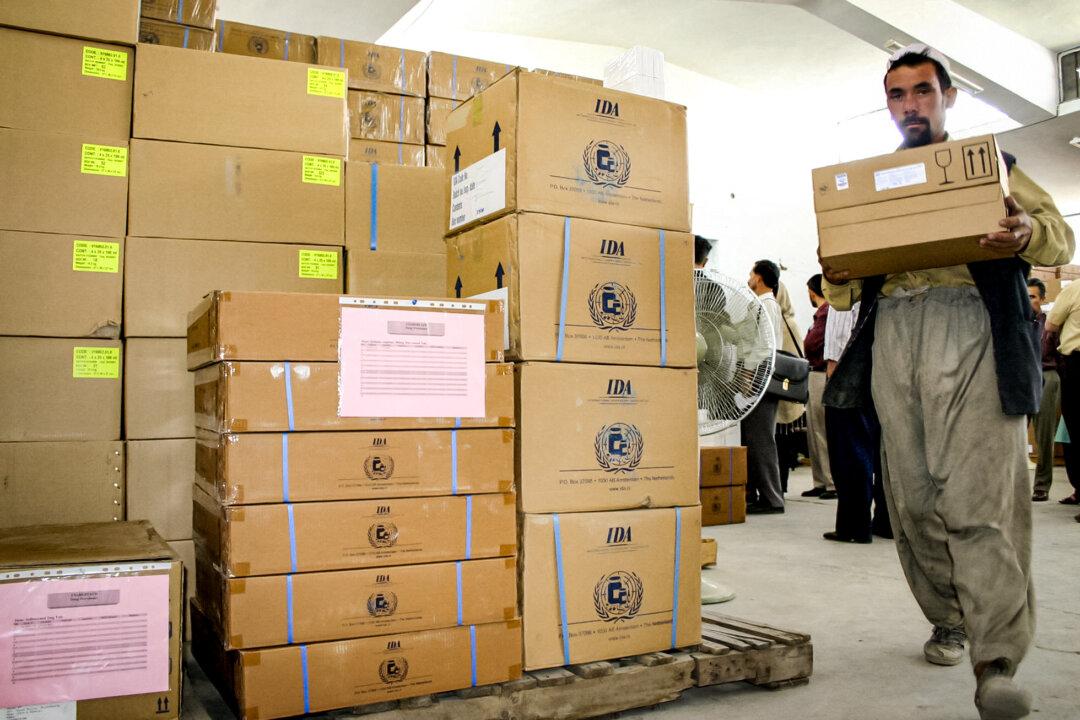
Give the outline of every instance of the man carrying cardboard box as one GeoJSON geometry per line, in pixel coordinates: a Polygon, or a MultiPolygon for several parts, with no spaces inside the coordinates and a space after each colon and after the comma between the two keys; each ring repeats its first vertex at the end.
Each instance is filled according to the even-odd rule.
{"type": "MultiPolygon", "coordinates": [[[[887,493],[899,556],[913,594],[935,629],[923,652],[930,663],[954,665],[962,661],[965,638],[971,637],[971,657],[978,684],[975,701],[983,720],[1020,718],[1030,713],[1030,695],[1015,684],[1012,677],[1032,640],[1034,621],[1030,563],[1031,509],[1026,456],[1025,415],[1037,413],[1041,388],[1038,337],[1024,282],[1031,265],[1059,265],[1069,261],[1075,249],[1073,236],[1050,197],[1018,168],[1014,157],[1006,156],[1010,187],[1000,231],[982,237],[980,247],[1014,253],[1001,259],[853,280],[848,268],[823,266],[826,297],[834,307],[845,310],[862,297],[858,325],[826,392],[825,403],[835,407],[860,407],[872,399],[882,424],[882,451],[887,493]]],[[[956,100],[946,57],[924,44],[913,44],[891,56],[884,79],[888,107],[908,149],[946,141],[945,116],[956,100]]]]}

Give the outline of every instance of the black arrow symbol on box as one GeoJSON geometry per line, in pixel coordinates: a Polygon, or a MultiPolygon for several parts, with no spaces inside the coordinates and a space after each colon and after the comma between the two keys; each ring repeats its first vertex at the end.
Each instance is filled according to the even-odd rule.
{"type": "Polygon", "coordinates": [[[504,269],[500,262],[497,267],[495,273],[497,284],[497,289],[501,289],[503,286],[504,269]]]}
{"type": "Polygon", "coordinates": [[[459,146],[455,146],[455,151],[453,156],[454,160],[454,170],[456,174],[460,169],[460,160],[461,154],[459,146]]]}
{"type": "Polygon", "coordinates": [[[461,298],[462,282],[460,276],[458,276],[454,287],[455,288],[456,298],[461,298]]]}
{"type": "Polygon", "coordinates": [[[969,176],[973,176],[975,171],[974,170],[974,151],[969,148],[967,152],[968,163],[970,167],[969,176]]]}
{"type": "Polygon", "coordinates": [[[980,147],[979,154],[981,162],[983,175],[987,173],[986,154],[986,147],[980,147]]]}
{"type": "Polygon", "coordinates": [[[499,139],[501,131],[498,121],[496,121],[494,125],[493,132],[492,134],[494,139],[493,143],[494,147],[493,152],[498,152],[500,143],[499,139]]]}

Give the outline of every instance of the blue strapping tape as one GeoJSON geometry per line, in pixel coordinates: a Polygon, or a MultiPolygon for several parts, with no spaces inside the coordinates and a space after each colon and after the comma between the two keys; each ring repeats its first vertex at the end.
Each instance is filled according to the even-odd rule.
{"type": "Polygon", "coordinates": [[[185,27],[184,30],[183,41],[182,47],[186,49],[189,46],[190,28],[185,27]]]}
{"type": "Polygon", "coordinates": [[[472,528],[473,522],[473,497],[470,495],[466,497],[466,526],[465,549],[465,560],[471,559],[472,528]]]}
{"type": "Polygon", "coordinates": [[[290,37],[288,32],[286,31],[284,41],[284,59],[289,61],[289,53],[290,37]]]}
{"type": "Polygon", "coordinates": [[[455,421],[454,429],[458,429],[462,428],[462,419],[461,417],[457,417],[456,416],[455,421]]]}
{"type": "Polygon", "coordinates": [[[451,489],[452,495],[457,495],[458,491],[458,446],[457,429],[451,431],[451,489]]]}
{"type": "Polygon", "coordinates": [[[570,665],[569,635],[564,574],[561,535],[559,514],[553,514],[553,529],[555,548],[558,591],[564,665],[570,665]]]}
{"type": "Polygon", "coordinates": [[[399,102],[399,142],[404,142],[405,122],[405,96],[401,95],[399,102]]]}
{"type": "Polygon", "coordinates": [[[674,563],[673,592],[673,604],[671,630],[671,648],[677,647],[677,634],[679,602],[680,569],[681,559],[681,528],[682,524],[680,507],[676,507],[675,552],[674,563]]]}
{"type": "Polygon", "coordinates": [[[298,566],[296,536],[295,527],[294,506],[291,504],[287,504],[288,523],[290,547],[290,560],[291,572],[296,573],[298,566]]]}
{"type": "Polygon", "coordinates": [[[307,645],[301,645],[300,647],[302,670],[304,709],[304,714],[311,713],[308,664],[308,649],[307,645]]]}
{"type": "Polygon", "coordinates": [[[340,39],[340,67],[345,68],[345,43],[344,39],[340,39]]]}
{"type": "Polygon", "coordinates": [[[664,368],[667,364],[666,308],[666,237],[665,230],[661,229],[659,232],[659,254],[660,302],[660,366],[664,368]]]}
{"type": "Polygon", "coordinates": [[[184,0],[178,0],[177,9],[177,18],[175,22],[183,24],[185,21],[183,16],[184,14],[184,0]]]}
{"type": "Polygon", "coordinates": [[[570,256],[571,221],[568,215],[564,219],[563,266],[562,271],[560,305],[556,356],[555,361],[561,362],[564,354],[565,332],[569,278],[570,256]]]}
{"type": "Polygon", "coordinates": [[[471,686],[476,688],[477,682],[477,648],[476,629],[475,625],[470,625],[470,642],[471,664],[471,686]]]}
{"type": "Polygon", "coordinates": [[[452,57],[452,76],[451,95],[453,100],[456,100],[457,83],[458,61],[457,55],[452,57]]]}
{"type": "Polygon", "coordinates": [[[293,579],[293,575],[286,575],[286,579],[287,619],[287,644],[293,644],[294,640],[294,604],[293,579]]]}
{"type": "Polygon", "coordinates": [[[217,21],[218,31],[218,44],[217,48],[218,52],[223,52],[223,47],[224,31],[223,22],[220,20],[217,21]]]}
{"type": "Polygon", "coordinates": [[[456,586],[457,608],[457,613],[456,617],[457,625],[460,626],[463,624],[463,597],[462,574],[462,562],[458,560],[455,564],[456,568],[456,586]]]}
{"type": "Polygon", "coordinates": [[[400,67],[401,89],[404,95],[407,86],[406,69],[406,59],[405,50],[403,47],[400,52],[400,67]]]}
{"type": "Polygon", "coordinates": [[[371,177],[370,182],[371,187],[370,192],[370,213],[369,240],[370,250],[374,252],[377,248],[378,220],[378,163],[372,163],[370,173],[371,177]]]}
{"type": "Polygon", "coordinates": [[[291,377],[291,363],[287,360],[284,364],[284,371],[285,387],[288,421],[288,427],[289,431],[295,430],[293,401],[291,377]]]}
{"type": "Polygon", "coordinates": [[[282,493],[283,501],[287,503],[290,502],[289,453],[289,435],[286,433],[282,433],[282,450],[281,454],[282,474],[282,493]]]}

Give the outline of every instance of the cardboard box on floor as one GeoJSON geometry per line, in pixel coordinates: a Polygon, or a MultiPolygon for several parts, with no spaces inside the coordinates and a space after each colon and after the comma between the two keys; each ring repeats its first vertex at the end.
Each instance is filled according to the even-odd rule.
{"type": "Polygon", "coordinates": [[[5,100],[0,107],[0,127],[84,136],[88,135],[112,138],[122,145],[129,134],[134,63],[135,54],[131,48],[22,31],[0,28],[0,94],[5,100]]]}
{"type": "Polygon", "coordinates": [[[1009,193],[1007,175],[995,137],[988,135],[898,151],[891,154],[813,170],[814,195],[819,237],[819,254],[832,268],[849,270],[854,277],[950,266],[1012,255],[982,248],[978,242],[982,236],[1000,230],[998,223],[1006,214],[1003,198],[1009,193]]]}
{"type": "Polygon", "coordinates": [[[347,262],[346,291],[352,295],[381,296],[388,295],[426,297],[445,297],[446,253],[371,252],[364,249],[346,251],[347,262]]]}
{"type": "Polygon", "coordinates": [[[192,402],[194,381],[186,366],[186,341],[182,338],[129,338],[125,344],[124,392],[124,437],[130,440],[144,440],[174,438],[191,438],[194,434],[194,415],[192,402]]]}
{"type": "Polygon", "coordinates": [[[426,96],[426,56],[421,52],[332,37],[319,36],[317,43],[319,65],[348,69],[348,83],[350,88],[418,97],[426,96]]]}
{"type": "Polygon", "coordinates": [[[698,504],[697,451],[694,439],[696,431],[696,371],[689,370],[618,366],[542,363],[524,363],[516,366],[519,421],[517,452],[520,503],[522,512],[573,512],[698,504]]]}
{"type": "Polygon", "coordinates": [[[206,29],[191,27],[170,22],[141,18],[139,25],[139,43],[154,44],[194,50],[213,51],[214,47],[214,32],[206,29]]]}
{"type": "Polygon", "coordinates": [[[450,202],[449,231],[453,234],[516,209],[678,231],[690,231],[689,219],[686,108],[675,104],[578,82],[517,70],[452,112],[447,122],[447,148],[460,153],[460,169],[446,186],[450,202]]]}
{"type": "Polygon", "coordinates": [[[213,30],[216,12],[217,0],[141,0],[141,16],[213,30]]]}
{"type": "Polygon", "coordinates": [[[722,487],[702,487],[700,493],[702,520],[702,525],[709,526],[744,523],[746,519],[746,485],[731,485],[722,487]]]}
{"type": "Polygon", "coordinates": [[[484,90],[493,83],[513,70],[517,66],[438,52],[430,52],[427,57],[427,93],[429,97],[462,101],[484,90]]]}
{"type": "Polygon", "coordinates": [[[0,165],[5,171],[0,181],[0,229],[116,238],[125,235],[128,184],[128,140],[95,133],[70,135],[0,128],[0,165]]]}
{"type": "Polygon", "coordinates": [[[693,242],[690,234],[530,213],[515,213],[447,239],[447,293],[467,297],[504,287],[508,289],[508,315],[510,323],[510,357],[517,360],[555,360],[561,347],[564,361],[693,367],[696,363],[694,343],[693,242]],[[568,236],[570,243],[569,266],[565,265],[564,244],[568,236]],[[565,326],[563,342],[559,341],[561,323],[565,326]]]}
{"type": "Polygon", "coordinates": [[[139,0],[99,0],[73,3],[68,0],[5,0],[0,5],[0,24],[40,32],[129,45],[135,45],[138,39],[138,25],[140,13],[139,0]]]}
{"type": "Polygon", "coordinates": [[[118,440],[120,436],[122,348],[119,340],[78,339],[22,337],[0,337],[0,393],[0,442],[21,441],[118,440]]]}
{"type": "Polygon", "coordinates": [[[191,629],[191,602],[194,598],[196,593],[196,569],[194,543],[192,540],[181,540],[167,543],[172,550],[182,561],[185,573],[186,587],[184,601],[184,642],[190,642],[192,638],[191,629]]]}
{"type": "MultiPolygon", "coordinates": [[[[147,626],[147,643],[167,643],[168,661],[162,673],[162,690],[150,693],[78,700],[70,714],[82,720],[173,720],[180,717],[183,654],[182,641],[184,578],[181,562],[149,524],[144,522],[110,522],[69,525],[40,525],[35,527],[0,530],[0,575],[15,576],[0,583],[25,588],[25,605],[18,609],[22,617],[41,617],[53,614],[45,601],[64,600],[64,583],[79,582],[79,591],[121,593],[117,580],[129,577],[163,576],[168,585],[167,608],[156,608],[167,616],[169,622],[147,626]],[[43,571],[31,580],[21,576],[25,571],[43,571]]],[[[85,603],[80,611],[71,614],[93,617],[108,613],[85,603]]],[[[114,682],[123,681],[123,669],[112,672],[114,682]]],[[[107,692],[108,685],[102,684],[100,692],[107,692]]]]}
{"type": "Polygon", "coordinates": [[[353,501],[315,502],[222,507],[199,487],[193,489],[193,526],[197,550],[204,553],[223,574],[230,577],[374,567],[497,557],[513,557],[517,552],[515,495],[495,494],[353,501]]]}
{"type": "Polygon", "coordinates": [[[368,91],[350,90],[348,94],[348,111],[351,137],[373,140],[423,145],[425,132],[425,98],[411,97],[368,91]]]}
{"type": "Polygon", "coordinates": [[[737,485],[746,485],[747,479],[747,449],[744,445],[736,447],[704,447],[700,449],[700,487],[723,487],[737,485]]]}
{"type": "Polygon", "coordinates": [[[0,528],[21,527],[57,523],[115,522],[124,518],[125,457],[123,443],[119,441],[93,441],[86,442],[0,442],[0,477],[5,478],[0,485],[0,528]]]}
{"type": "Polygon", "coordinates": [[[628,656],[699,644],[701,639],[700,608],[700,507],[691,507],[596,513],[574,512],[558,515],[558,527],[551,515],[522,515],[521,589],[522,604],[524,667],[531,670],[628,656]],[[566,636],[561,629],[560,597],[565,603],[565,615],[569,628],[566,636]],[[566,585],[561,593],[559,577],[566,585]]]}
{"type": "Polygon", "coordinates": [[[133,236],[342,246],[344,241],[344,162],[339,158],[278,151],[133,139],[128,234],[133,236]]]}
{"type": "Polygon", "coordinates": [[[390,165],[402,165],[414,167],[425,167],[425,154],[423,145],[417,145],[352,138],[349,143],[349,160],[390,165]]]}
{"type": "MultiPolygon", "coordinates": [[[[345,225],[345,245],[348,250],[408,253],[446,254],[443,231],[446,210],[443,173],[433,168],[420,168],[349,161],[346,171],[345,225]]],[[[444,281],[434,295],[442,295],[445,288],[445,272],[444,281]]]]}
{"type": "Polygon", "coordinates": [[[398,432],[387,433],[335,432],[275,434],[263,433],[240,433],[220,434],[200,431],[195,442],[195,482],[222,505],[414,497],[459,494],[505,493],[514,491],[514,431],[507,429],[398,432]]]}
{"type": "Polygon", "coordinates": [[[225,651],[210,622],[196,605],[193,611],[193,654],[241,720],[267,720],[306,713],[382,702],[520,679],[521,673],[521,624],[519,620],[361,639],[240,651],[225,651]],[[306,661],[307,683],[300,669],[306,661]]]}
{"type": "Polygon", "coordinates": [[[348,150],[348,123],[344,72],[297,63],[260,63],[254,58],[218,53],[193,53],[170,47],[147,45],[140,46],[135,75],[132,137],[344,156],[348,150]]]}
{"type": "Polygon", "coordinates": [[[516,557],[509,557],[406,566],[228,579],[217,572],[207,558],[198,558],[199,587],[198,606],[212,619],[227,649],[248,649],[269,646],[366,637],[517,619],[516,557]]]}
{"type": "Polygon", "coordinates": [[[209,293],[220,288],[229,288],[239,291],[272,291],[298,293],[340,293],[344,288],[344,265],[342,249],[336,247],[219,241],[205,241],[156,238],[129,238],[125,272],[125,335],[132,337],[182,337],[186,335],[188,313],[209,293]]]}
{"type": "Polygon", "coordinates": [[[451,111],[460,105],[464,101],[430,97],[427,102],[426,115],[426,142],[433,145],[446,145],[446,123],[451,111]]]}
{"type": "Polygon", "coordinates": [[[225,20],[216,20],[216,52],[312,64],[317,63],[316,37],[225,20]]]}
{"type": "Polygon", "coordinates": [[[127,519],[132,520],[147,520],[167,541],[192,539],[192,471],[195,455],[195,439],[188,438],[160,440],[128,440],[127,445],[127,519]]]}

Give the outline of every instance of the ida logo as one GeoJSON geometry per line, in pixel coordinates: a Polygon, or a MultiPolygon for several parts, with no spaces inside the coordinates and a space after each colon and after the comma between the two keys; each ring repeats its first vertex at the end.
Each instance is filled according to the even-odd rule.
{"type": "Polygon", "coordinates": [[[590,316],[596,326],[603,330],[625,331],[632,327],[636,319],[637,306],[633,292],[628,288],[616,282],[598,283],[591,291],[588,298],[590,316]]]}
{"type": "Polygon", "coordinates": [[[379,674],[382,681],[387,684],[392,684],[401,682],[405,680],[408,674],[409,665],[407,661],[404,657],[395,657],[383,661],[379,667],[379,674]]]}
{"type": "Polygon", "coordinates": [[[394,469],[394,461],[392,457],[384,455],[369,455],[364,462],[364,471],[367,477],[371,480],[387,480],[392,477],[394,469]]]}
{"type": "Polygon", "coordinates": [[[589,143],[584,150],[582,157],[586,174],[593,183],[603,187],[616,188],[624,186],[628,181],[630,177],[631,164],[629,155],[621,145],[607,140],[596,140],[589,143]]]}
{"type": "Polygon", "coordinates": [[[379,63],[380,57],[379,52],[369,52],[366,57],[366,61],[361,71],[365,77],[372,80],[378,80],[381,76],[381,68],[379,63]]]}
{"type": "Polygon", "coordinates": [[[633,619],[641,609],[644,592],[643,584],[640,578],[632,572],[619,570],[603,576],[596,585],[594,591],[594,608],[599,618],[606,622],[616,623],[620,621],[633,619]]]}
{"type": "Polygon", "coordinates": [[[643,454],[643,439],[640,432],[634,425],[627,423],[614,423],[602,427],[595,439],[594,446],[596,460],[602,469],[609,473],[631,472],[640,464],[643,454]]]}
{"type": "Polygon", "coordinates": [[[398,529],[392,522],[381,522],[372,525],[369,529],[368,534],[369,543],[374,548],[386,548],[394,546],[398,538],[398,529]]]}
{"type": "Polygon", "coordinates": [[[389,591],[373,593],[368,599],[367,604],[367,610],[372,617],[383,617],[391,615],[396,611],[398,601],[395,593],[389,591]]]}
{"type": "Polygon", "coordinates": [[[619,107],[617,102],[612,102],[598,97],[595,104],[594,113],[600,115],[611,117],[619,117],[619,107]]]}

